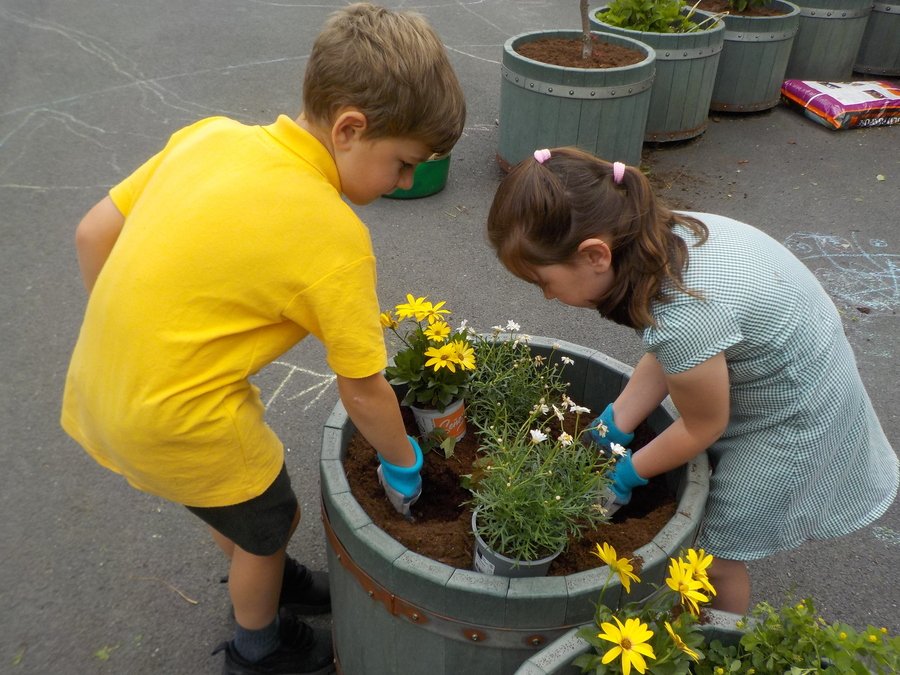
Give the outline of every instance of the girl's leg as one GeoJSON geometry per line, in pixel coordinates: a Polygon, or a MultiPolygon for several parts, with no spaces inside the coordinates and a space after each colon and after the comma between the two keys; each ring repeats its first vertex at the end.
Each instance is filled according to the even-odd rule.
{"type": "Polygon", "coordinates": [[[708,576],[710,581],[717,593],[712,599],[711,606],[716,609],[744,615],[749,611],[750,599],[750,576],[745,562],[719,558],[715,558],[708,571],[708,576]]]}

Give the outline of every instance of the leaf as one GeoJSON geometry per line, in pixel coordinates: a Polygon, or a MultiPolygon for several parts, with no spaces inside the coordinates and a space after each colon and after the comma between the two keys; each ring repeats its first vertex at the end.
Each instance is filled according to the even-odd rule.
{"type": "Polygon", "coordinates": [[[876,175],[876,180],[879,181],[885,181],[886,179],[886,178],[883,174],[880,174],[876,175]]]}
{"type": "Polygon", "coordinates": [[[98,650],[94,653],[94,657],[101,661],[105,662],[109,660],[111,656],[112,652],[118,649],[119,645],[115,645],[111,646],[107,645],[98,650]]]}

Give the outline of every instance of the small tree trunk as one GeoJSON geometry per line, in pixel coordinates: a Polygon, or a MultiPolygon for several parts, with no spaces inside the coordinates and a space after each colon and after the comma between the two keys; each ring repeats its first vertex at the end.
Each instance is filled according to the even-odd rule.
{"type": "Polygon", "coordinates": [[[582,58],[586,59],[590,58],[592,51],[592,42],[590,30],[590,24],[588,16],[588,8],[589,10],[588,0],[580,0],[580,7],[582,30],[582,58]]]}

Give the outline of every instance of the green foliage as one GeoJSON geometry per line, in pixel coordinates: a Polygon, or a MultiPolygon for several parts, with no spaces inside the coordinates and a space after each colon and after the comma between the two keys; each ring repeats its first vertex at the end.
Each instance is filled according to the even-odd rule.
{"type": "Polygon", "coordinates": [[[574,436],[554,429],[558,422],[554,408],[564,417],[568,409],[562,400],[551,405],[536,403],[524,422],[510,433],[508,424],[480,428],[483,456],[477,460],[472,473],[464,478],[472,494],[471,506],[479,510],[476,521],[478,533],[492,550],[515,560],[535,560],[564,549],[570,538],[579,536],[583,530],[606,520],[605,513],[598,503],[598,496],[608,481],[606,477],[612,462],[604,458],[593,445],[581,442],[577,421],[574,436]]]}
{"type": "Polygon", "coordinates": [[[558,400],[568,387],[561,379],[561,361],[552,354],[549,360],[538,356],[533,357],[526,337],[511,329],[517,325],[510,321],[506,329],[512,331],[504,335],[500,326],[495,327],[491,336],[479,338],[475,343],[475,356],[478,366],[469,381],[466,402],[467,419],[477,428],[482,429],[493,426],[495,431],[501,429],[512,432],[520,427],[530,415],[535,404],[542,400],[558,400]]]}
{"type": "Polygon", "coordinates": [[[694,6],[687,12],[683,11],[689,7],[681,0],[612,0],[605,9],[597,12],[596,16],[598,20],[617,27],[644,32],[667,33],[684,33],[711,28],[716,22],[705,19],[698,22],[694,16],[694,6]]]}
{"type": "Polygon", "coordinates": [[[494,551],[517,560],[535,560],[564,548],[571,537],[604,520],[605,516],[597,501],[612,462],[602,457],[595,447],[580,442],[581,416],[591,411],[577,405],[566,396],[568,386],[563,380],[564,367],[573,361],[553,350],[548,357],[533,355],[526,336],[519,333],[519,326],[511,321],[504,327],[494,327],[492,335],[475,339],[475,356],[478,366],[470,381],[466,404],[467,420],[479,431],[482,455],[463,483],[472,493],[471,505],[479,510],[477,521],[478,533],[494,551]],[[574,435],[564,432],[563,421],[567,417],[574,426],[574,435]]]}
{"type": "Polygon", "coordinates": [[[888,635],[886,629],[870,626],[862,632],[840,622],[829,624],[816,614],[813,600],[806,599],[798,603],[777,609],[765,602],[757,604],[752,611],[748,630],[738,645],[726,646],[713,642],[706,650],[705,659],[695,668],[697,675],[753,672],[757,675],[804,675],[809,672],[826,675],[844,675],[895,674],[900,672],[900,637],[888,635]]]}
{"type": "Polygon", "coordinates": [[[729,0],[729,6],[737,12],[744,12],[750,9],[757,8],[767,7],[772,4],[773,0],[729,0]]]}

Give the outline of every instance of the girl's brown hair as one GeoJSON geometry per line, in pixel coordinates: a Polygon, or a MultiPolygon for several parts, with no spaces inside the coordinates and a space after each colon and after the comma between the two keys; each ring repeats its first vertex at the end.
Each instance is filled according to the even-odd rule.
{"type": "Polygon", "coordinates": [[[636,168],[626,167],[620,183],[614,181],[613,164],[575,148],[551,149],[550,158],[541,163],[530,158],[518,164],[500,184],[490,209],[487,224],[488,237],[500,260],[512,273],[529,282],[535,282],[534,267],[572,262],[581,242],[592,237],[600,237],[611,249],[615,283],[597,307],[601,314],[619,323],[635,328],[645,328],[655,324],[649,308],[652,300],[666,301],[662,285],[668,280],[675,288],[692,295],[698,295],[683,285],[683,274],[688,262],[687,244],[671,230],[676,223],[682,224],[698,237],[698,246],[708,238],[708,228],[696,219],[676,214],[656,199],[646,177],[636,168]]]}

